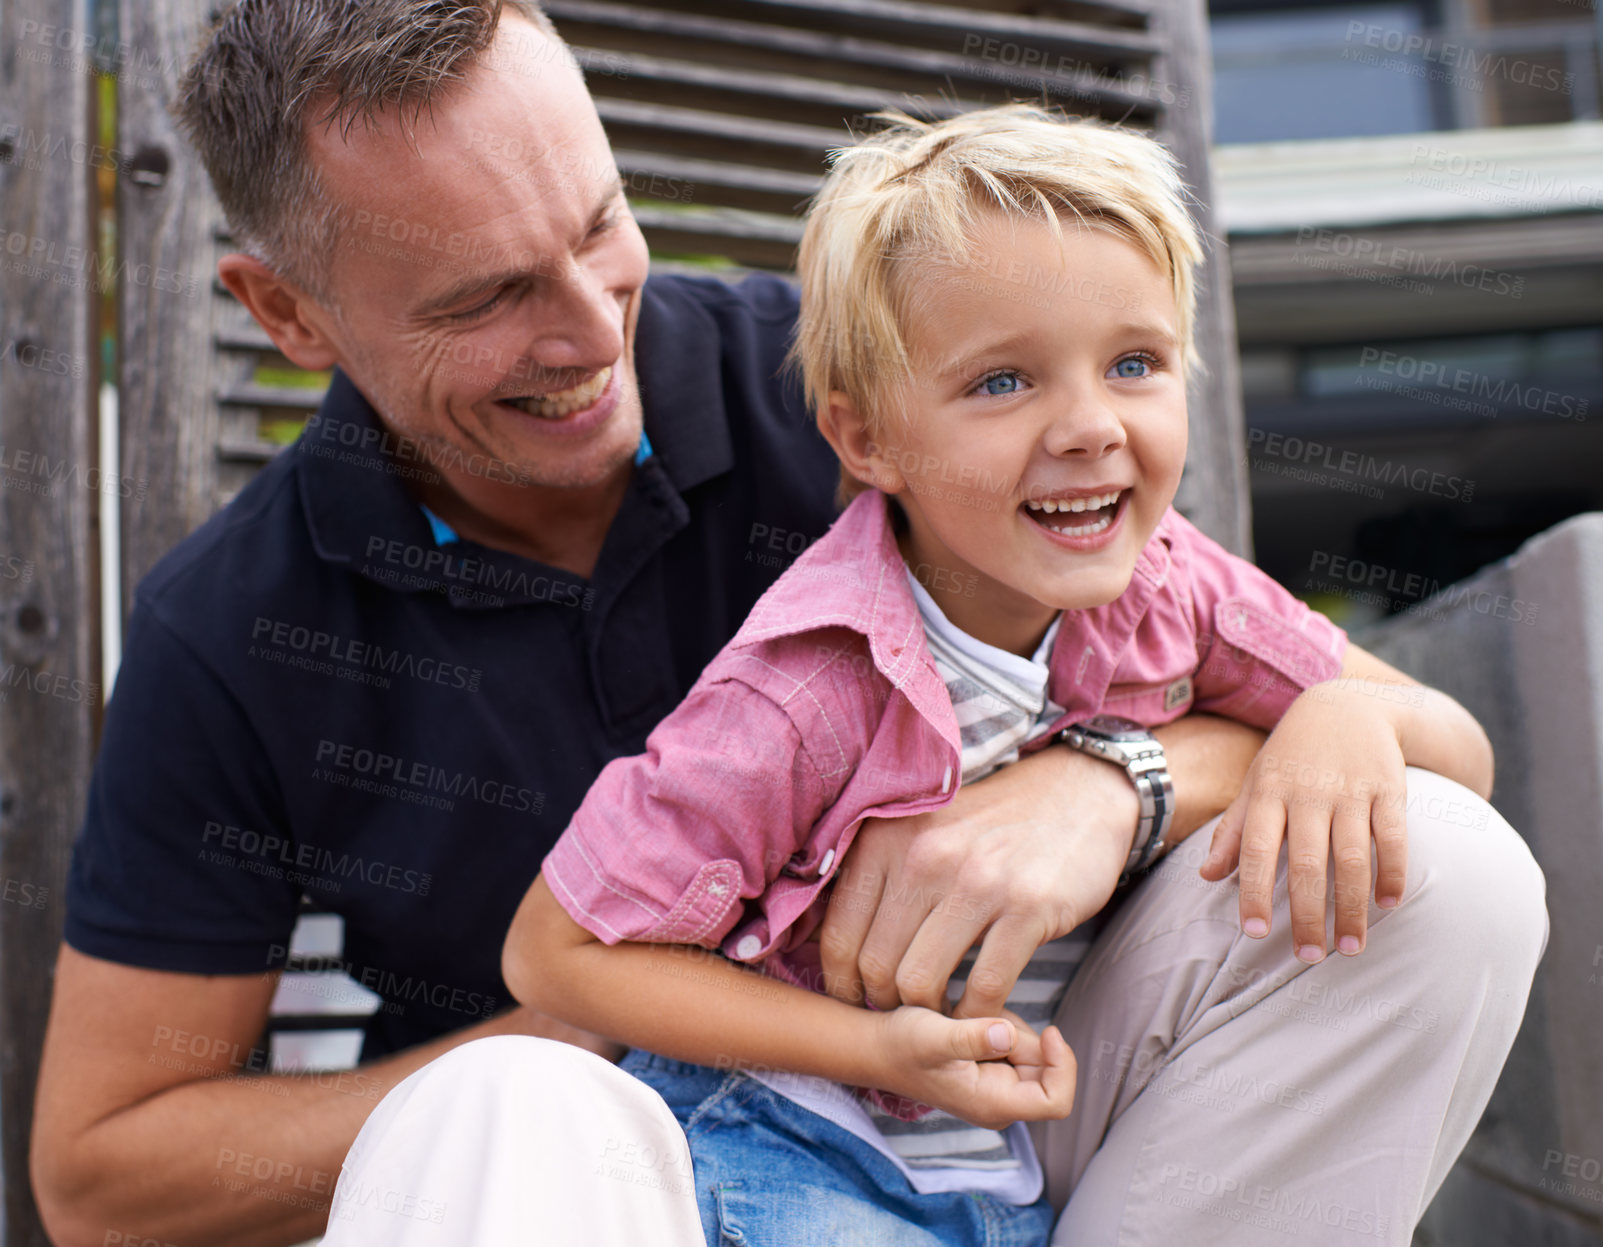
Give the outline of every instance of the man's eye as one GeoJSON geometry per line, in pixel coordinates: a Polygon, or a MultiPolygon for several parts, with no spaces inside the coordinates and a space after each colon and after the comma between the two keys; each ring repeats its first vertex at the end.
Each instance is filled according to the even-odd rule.
{"type": "Polygon", "coordinates": [[[459,321],[471,320],[487,314],[501,303],[507,294],[507,290],[503,288],[488,300],[465,311],[453,313],[451,319],[459,321]]]}
{"type": "Polygon", "coordinates": [[[1018,392],[1022,387],[1022,380],[1016,372],[1002,370],[983,379],[975,390],[990,396],[1005,396],[1018,392]]]}

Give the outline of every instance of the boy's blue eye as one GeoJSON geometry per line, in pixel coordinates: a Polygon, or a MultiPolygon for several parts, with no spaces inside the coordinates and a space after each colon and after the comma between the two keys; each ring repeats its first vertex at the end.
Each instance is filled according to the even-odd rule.
{"type": "Polygon", "coordinates": [[[1009,372],[1000,372],[986,378],[981,382],[979,388],[986,394],[990,396],[1004,396],[1017,392],[1020,387],[1020,379],[1017,373],[1009,372]]]}
{"type": "Polygon", "coordinates": [[[1149,361],[1137,355],[1120,360],[1114,367],[1114,373],[1121,378],[1137,378],[1144,377],[1150,370],[1149,361]]]}

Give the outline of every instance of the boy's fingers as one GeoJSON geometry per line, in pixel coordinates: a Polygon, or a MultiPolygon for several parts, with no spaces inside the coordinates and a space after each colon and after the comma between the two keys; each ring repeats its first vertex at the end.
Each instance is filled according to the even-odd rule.
{"type": "Polygon", "coordinates": [[[1009,1011],[1004,1010],[1001,1015],[1015,1026],[1012,1046],[1006,1058],[1016,1067],[1034,1067],[1043,1064],[1043,1050],[1041,1036],[1037,1033],[1017,1015],[1009,1011]]]}
{"type": "Polygon", "coordinates": [[[1285,825],[1285,808],[1278,798],[1260,795],[1254,797],[1247,806],[1240,845],[1238,876],[1240,895],[1240,914],[1244,930],[1249,936],[1260,937],[1268,933],[1272,910],[1272,898],[1281,841],[1285,825]]]}
{"type": "Polygon", "coordinates": [[[1000,1130],[1011,1122],[1059,1119],[1072,1112],[1077,1074],[1075,1060],[1060,1032],[1054,1026],[1041,1035],[1044,1064],[1025,1073],[1013,1067],[990,1064],[983,1067],[982,1088],[971,1103],[971,1114],[957,1113],[966,1120],[1000,1130]]]}
{"type": "Polygon", "coordinates": [[[1331,850],[1335,881],[1335,934],[1337,951],[1350,956],[1362,951],[1365,945],[1371,880],[1370,833],[1369,804],[1364,802],[1343,802],[1336,810],[1331,832],[1331,850]]]}
{"type": "Polygon", "coordinates": [[[1040,1036],[1044,1063],[1040,1083],[1050,1117],[1059,1118],[1066,1116],[1072,1111],[1077,1084],[1077,1061],[1058,1027],[1051,1026],[1040,1036]]]}
{"type": "Polygon", "coordinates": [[[1398,903],[1404,892],[1407,868],[1407,831],[1403,787],[1382,789],[1370,809],[1370,823],[1374,838],[1377,866],[1374,895],[1379,906],[1389,908],[1398,903]]]}
{"type": "Polygon", "coordinates": [[[1288,855],[1288,880],[1293,942],[1299,959],[1314,964],[1324,957],[1326,950],[1326,910],[1327,902],[1326,869],[1332,834],[1331,809],[1321,804],[1293,804],[1289,812],[1287,833],[1288,855]]]}
{"type": "Polygon", "coordinates": [[[943,1048],[936,1054],[943,1058],[970,1061],[987,1061],[1006,1056],[1015,1044],[1016,1028],[1004,1019],[992,1018],[957,1020],[944,1019],[946,1033],[943,1048]]]}
{"type": "Polygon", "coordinates": [[[1222,815],[1214,830],[1207,855],[1199,871],[1202,877],[1211,881],[1216,881],[1226,876],[1236,865],[1241,843],[1243,817],[1246,806],[1245,793],[1238,795],[1222,815]]]}

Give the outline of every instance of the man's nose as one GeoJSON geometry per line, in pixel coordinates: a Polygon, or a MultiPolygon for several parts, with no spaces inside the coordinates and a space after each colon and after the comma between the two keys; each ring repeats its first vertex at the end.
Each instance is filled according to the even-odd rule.
{"type": "Polygon", "coordinates": [[[571,265],[550,283],[547,298],[538,300],[537,323],[528,352],[547,370],[596,370],[614,363],[623,352],[625,309],[606,284],[583,265],[571,265]]]}

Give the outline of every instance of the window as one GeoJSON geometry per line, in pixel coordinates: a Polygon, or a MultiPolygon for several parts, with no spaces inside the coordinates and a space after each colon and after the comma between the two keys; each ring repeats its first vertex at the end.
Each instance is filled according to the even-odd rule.
{"type": "Polygon", "coordinates": [[[1217,5],[1211,22],[1216,116],[1215,140],[1221,143],[1327,138],[1421,132],[1439,128],[1442,123],[1429,66],[1417,51],[1404,52],[1412,36],[1421,36],[1427,27],[1425,12],[1417,4],[1221,12],[1217,5]]]}

